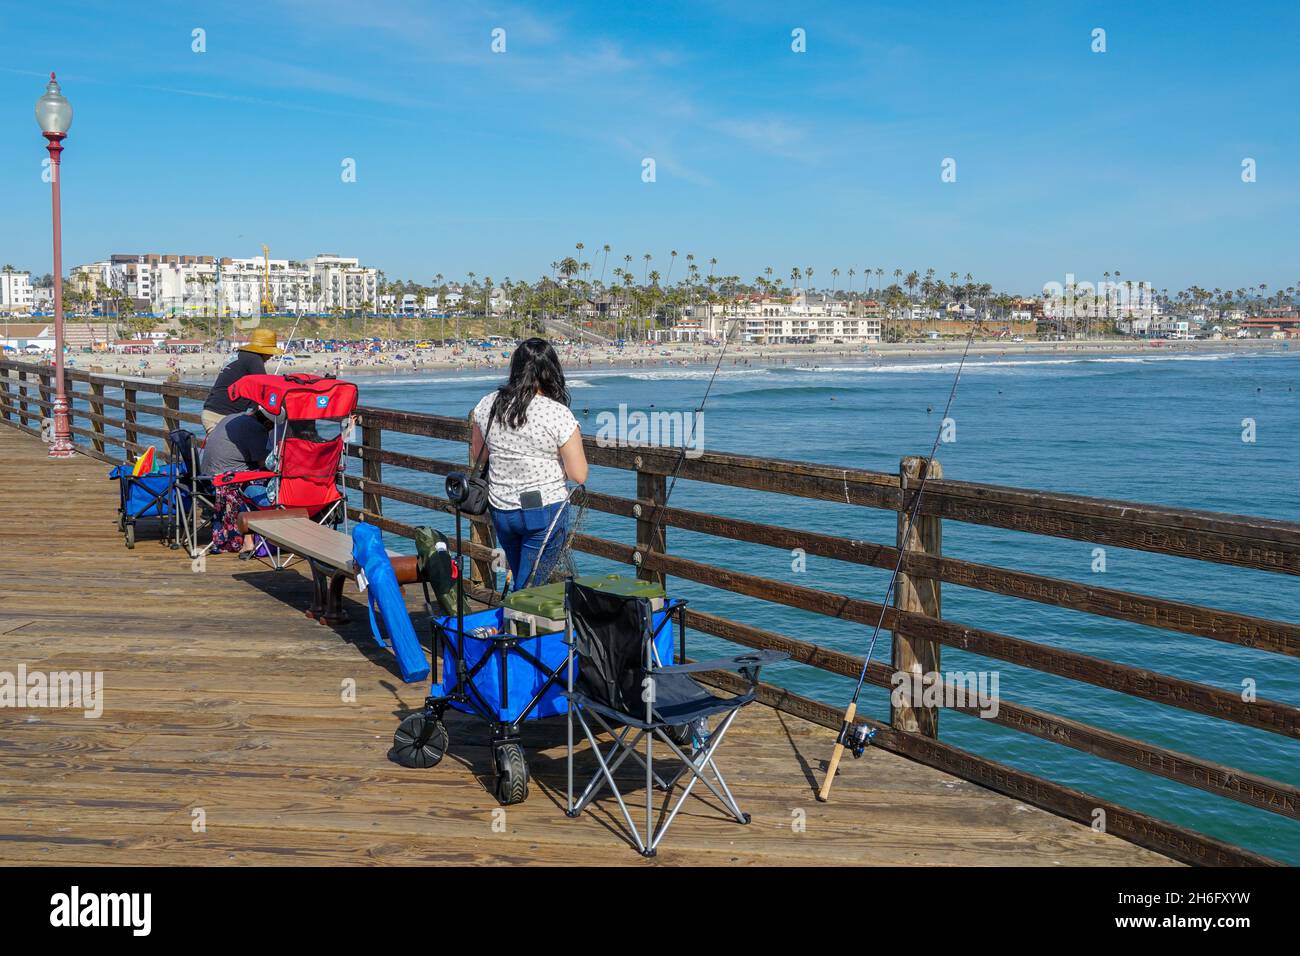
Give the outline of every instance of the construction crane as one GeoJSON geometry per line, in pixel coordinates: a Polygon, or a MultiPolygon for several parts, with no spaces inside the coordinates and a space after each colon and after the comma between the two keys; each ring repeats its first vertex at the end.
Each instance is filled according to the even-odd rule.
{"type": "Polygon", "coordinates": [[[261,304],[261,311],[262,315],[272,315],[275,311],[275,306],[271,295],[269,261],[269,246],[265,244],[262,247],[264,259],[264,277],[261,304]]]}

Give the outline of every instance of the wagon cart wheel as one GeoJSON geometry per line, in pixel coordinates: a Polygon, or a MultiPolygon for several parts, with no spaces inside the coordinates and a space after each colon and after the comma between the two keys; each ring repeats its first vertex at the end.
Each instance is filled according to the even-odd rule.
{"type": "Polygon", "coordinates": [[[119,510],[117,521],[117,528],[120,534],[125,531],[125,515],[119,510]]]}
{"type": "Polygon", "coordinates": [[[129,549],[134,549],[135,543],[135,526],[133,522],[125,524],[125,546],[129,549]]]}
{"type": "Polygon", "coordinates": [[[511,805],[523,802],[528,797],[528,788],[529,774],[522,747],[516,743],[508,743],[497,746],[494,751],[496,770],[495,796],[502,805],[511,805]]]}
{"type": "Polygon", "coordinates": [[[393,744],[394,757],[402,766],[421,769],[433,767],[439,763],[449,748],[449,735],[442,721],[427,714],[417,713],[404,719],[395,733],[393,744]]]}

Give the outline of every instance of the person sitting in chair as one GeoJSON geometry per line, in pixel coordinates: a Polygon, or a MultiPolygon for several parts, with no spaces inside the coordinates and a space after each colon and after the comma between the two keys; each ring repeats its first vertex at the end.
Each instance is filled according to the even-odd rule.
{"type": "MultiPolygon", "coordinates": [[[[202,474],[216,476],[227,473],[265,469],[271,447],[273,420],[255,405],[251,411],[224,416],[208,434],[200,464],[202,474]]],[[[251,534],[240,536],[238,529],[238,514],[254,507],[266,507],[270,504],[265,487],[258,485],[244,486],[217,486],[215,512],[213,522],[213,550],[217,552],[239,551],[240,560],[250,560],[254,554],[254,540],[251,534]]]]}
{"type": "Polygon", "coordinates": [[[246,375],[259,375],[265,373],[265,358],[283,353],[283,349],[278,348],[275,330],[259,328],[252,331],[249,342],[239,348],[220,371],[205,401],[201,415],[203,427],[210,433],[225,416],[250,410],[254,403],[248,399],[231,400],[227,389],[235,382],[246,375]]]}

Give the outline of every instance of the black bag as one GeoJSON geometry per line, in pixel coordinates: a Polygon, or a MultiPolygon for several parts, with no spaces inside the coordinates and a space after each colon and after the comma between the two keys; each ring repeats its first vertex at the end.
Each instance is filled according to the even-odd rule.
{"type": "Polygon", "coordinates": [[[436,603],[447,615],[455,615],[457,606],[454,583],[457,577],[456,567],[452,562],[447,540],[443,533],[430,527],[418,527],[415,537],[417,549],[417,567],[427,603],[432,609],[436,603]]]}
{"type": "Polygon", "coordinates": [[[461,472],[452,472],[447,475],[445,484],[446,496],[457,510],[467,515],[482,515],[487,511],[489,504],[488,481],[479,468],[483,454],[487,449],[487,438],[493,423],[495,408],[495,402],[483,438],[483,443],[479,454],[475,459],[468,474],[461,472]]]}

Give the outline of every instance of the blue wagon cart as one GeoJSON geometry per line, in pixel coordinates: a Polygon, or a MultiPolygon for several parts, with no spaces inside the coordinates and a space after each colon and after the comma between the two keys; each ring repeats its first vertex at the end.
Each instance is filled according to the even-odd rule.
{"type": "Polygon", "coordinates": [[[118,512],[118,530],[124,534],[125,547],[134,548],[136,537],[136,523],[142,519],[156,520],[162,524],[164,541],[170,539],[171,547],[177,547],[175,531],[178,511],[189,507],[188,492],[178,484],[178,477],[185,475],[184,464],[169,463],[149,474],[133,476],[131,464],[118,465],[109,472],[108,478],[119,482],[120,502],[118,512]]]}
{"type": "MultiPolygon", "coordinates": [[[[407,717],[395,733],[392,756],[404,766],[422,768],[435,766],[447,752],[451,740],[443,719],[449,709],[480,718],[487,726],[493,759],[494,795],[504,806],[518,803],[527,798],[529,774],[519,734],[522,722],[566,714],[565,679],[568,653],[563,628],[551,631],[526,623],[529,614],[511,614],[511,609],[499,607],[459,616],[432,616],[434,680],[422,710],[407,717]]],[[[674,630],[684,643],[684,601],[661,600],[653,616],[656,653],[667,663],[674,657],[674,630]]],[[[506,603],[527,608],[531,597],[557,590],[562,602],[562,583],[515,593],[506,603]]]]}

